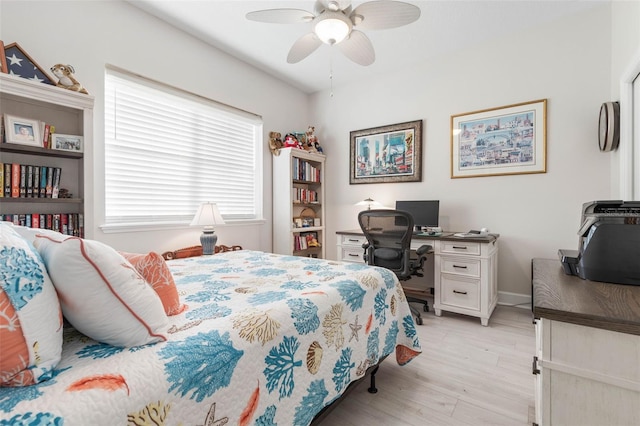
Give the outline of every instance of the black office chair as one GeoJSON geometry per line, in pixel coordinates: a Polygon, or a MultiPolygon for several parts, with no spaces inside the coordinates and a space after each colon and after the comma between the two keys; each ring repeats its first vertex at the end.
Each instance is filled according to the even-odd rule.
{"type": "MultiPolygon", "coordinates": [[[[386,268],[394,272],[400,281],[409,280],[414,275],[423,277],[423,267],[428,252],[433,248],[429,245],[422,245],[415,252],[418,258],[412,258],[410,248],[414,225],[412,216],[407,212],[398,210],[382,209],[360,211],[358,217],[359,223],[367,242],[363,245],[365,262],[370,265],[374,265],[386,268]]],[[[407,301],[423,304],[424,312],[428,311],[427,301],[407,296],[407,301]]],[[[410,305],[411,312],[415,315],[417,324],[422,325],[423,321],[419,310],[410,305]]]]}

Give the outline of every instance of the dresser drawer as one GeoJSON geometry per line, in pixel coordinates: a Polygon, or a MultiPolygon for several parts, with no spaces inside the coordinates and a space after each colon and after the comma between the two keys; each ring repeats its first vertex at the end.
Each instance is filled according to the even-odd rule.
{"type": "Polygon", "coordinates": [[[352,246],[362,248],[362,245],[366,242],[367,242],[366,238],[364,236],[350,235],[341,235],[338,244],[344,246],[352,246]]]}
{"type": "Polygon", "coordinates": [[[343,261],[364,263],[363,255],[365,250],[361,247],[338,247],[338,260],[343,261]]]}
{"type": "Polygon", "coordinates": [[[454,256],[441,256],[441,272],[479,278],[481,269],[480,264],[480,259],[466,258],[461,258],[454,256]]]}
{"type": "Polygon", "coordinates": [[[454,241],[441,241],[441,253],[450,253],[472,255],[480,255],[481,249],[480,243],[476,242],[472,242],[462,241],[458,242],[454,241]]]}
{"type": "Polygon", "coordinates": [[[441,276],[441,283],[440,300],[442,304],[462,308],[476,310],[480,311],[480,294],[479,289],[481,280],[465,279],[443,273],[441,276]]]}

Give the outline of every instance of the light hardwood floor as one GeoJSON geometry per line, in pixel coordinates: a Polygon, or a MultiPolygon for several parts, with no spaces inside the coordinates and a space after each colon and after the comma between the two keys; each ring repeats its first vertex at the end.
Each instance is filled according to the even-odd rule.
{"type": "Polygon", "coordinates": [[[392,354],[381,365],[376,376],[377,394],[368,394],[369,380],[364,380],[323,420],[322,425],[358,426],[379,425],[397,426],[404,425],[495,425],[518,426],[531,425],[534,418],[534,377],[532,373],[532,359],[535,348],[535,335],[531,310],[498,305],[491,318],[488,327],[480,326],[480,319],[446,312],[439,318],[431,312],[423,313],[424,325],[417,327],[423,353],[406,365],[398,366],[392,354]]]}

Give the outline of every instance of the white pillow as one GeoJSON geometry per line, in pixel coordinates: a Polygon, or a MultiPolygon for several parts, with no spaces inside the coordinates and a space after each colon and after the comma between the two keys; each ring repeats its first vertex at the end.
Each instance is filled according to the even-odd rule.
{"type": "Polygon", "coordinates": [[[166,340],[163,333],[168,323],[160,298],[152,288],[127,260],[112,248],[98,241],[69,237],[63,240],[58,240],[50,236],[36,235],[35,244],[47,267],[50,276],[57,290],[64,315],[75,328],[95,340],[117,346],[136,346],[166,340]]]}
{"type": "Polygon", "coordinates": [[[21,236],[25,239],[33,244],[35,240],[35,236],[39,234],[46,235],[50,236],[55,239],[60,240],[70,237],[69,235],[65,235],[59,232],[52,230],[40,228],[33,228],[12,224],[15,231],[21,236]]]}
{"type": "Polygon", "coordinates": [[[52,371],[60,360],[62,348],[62,318],[59,301],[54,287],[40,256],[29,242],[19,235],[8,222],[0,222],[0,314],[0,345],[1,349],[0,362],[0,386],[23,386],[38,383],[52,377],[52,371]]]}

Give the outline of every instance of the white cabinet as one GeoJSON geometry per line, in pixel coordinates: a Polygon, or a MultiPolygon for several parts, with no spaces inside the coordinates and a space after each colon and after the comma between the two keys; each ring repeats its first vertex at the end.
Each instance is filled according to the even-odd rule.
{"type": "Polygon", "coordinates": [[[536,320],[536,357],[534,361],[536,408],[536,423],[541,426],[562,425],[598,426],[603,425],[640,425],[640,336],[559,321],[542,318],[536,320]]]}
{"type": "Polygon", "coordinates": [[[536,319],[536,350],[533,360],[533,371],[535,375],[535,394],[536,422],[539,426],[592,425],[623,426],[640,425],[640,286],[615,284],[585,280],[565,274],[558,259],[532,259],[532,284],[533,312],[536,319]]]}
{"type": "Polygon", "coordinates": [[[367,241],[364,235],[352,235],[338,234],[337,255],[337,260],[342,261],[364,263],[364,251],[363,244],[367,241]]]}
{"type": "Polygon", "coordinates": [[[447,311],[479,317],[483,326],[487,326],[490,317],[497,303],[498,294],[497,289],[497,256],[498,252],[497,239],[492,238],[488,240],[477,241],[461,240],[434,240],[435,260],[434,289],[434,309],[437,316],[441,315],[443,311],[447,311]]]}
{"type": "Polygon", "coordinates": [[[321,154],[308,152],[297,148],[285,148],[280,150],[279,155],[273,155],[273,249],[275,253],[301,256],[325,258],[325,219],[324,194],[325,156],[321,154]]]}
{"type": "MultiPolygon", "coordinates": [[[[90,203],[86,203],[85,175],[93,171],[85,165],[83,152],[64,151],[19,144],[1,143],[0,148],[0,163],[25,165],[35,167],[61,168],[60,187],[69,190],[71,198],[23,197],[1,197],[0,212],[3,220],[15,216],[32,218],[37,215],[39,222],[41,217],[56,215],[61,218],[60,227],[66,219],[82,220],[80,231],[93,229],[90,203]]],[[[55,125],[56,133],[83,136],[84,153],[92,148],[93,128],[93,112],[94,100],[92,96],[6,74],[0,74],[0,113],[43,122],[55,125]]]]}

